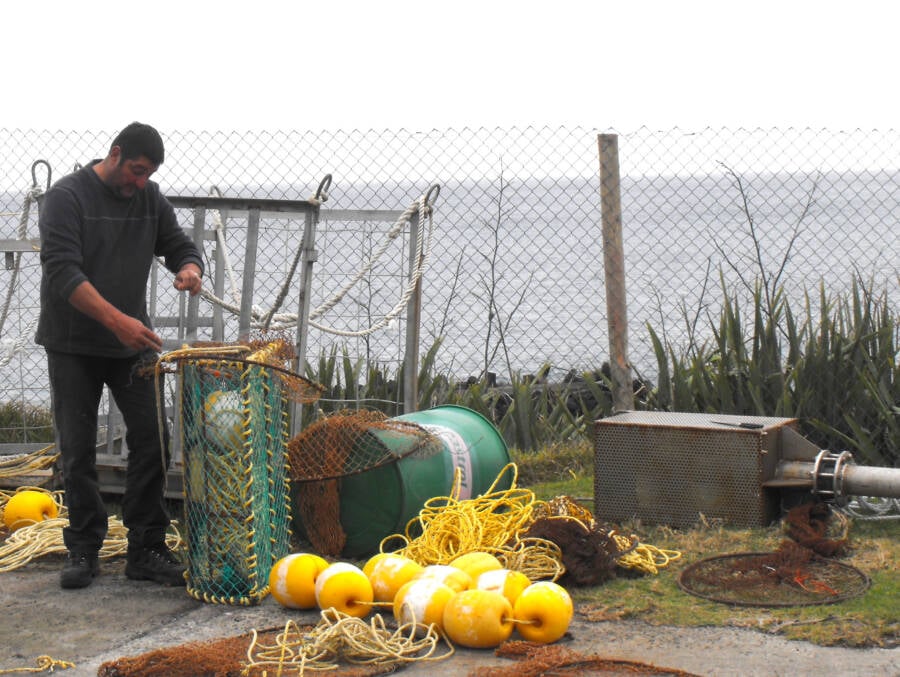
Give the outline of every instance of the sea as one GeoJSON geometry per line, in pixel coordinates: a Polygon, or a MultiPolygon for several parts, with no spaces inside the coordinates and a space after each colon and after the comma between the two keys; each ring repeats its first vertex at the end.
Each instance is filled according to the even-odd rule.
{"type": "MultiPolygon", "coordinates": [[[[597,369],[610,358],[604,243],[615,229],[604,231],[597,176],[558,176],[544,179],[449,180],[426,184],[399,181],[335,182],[318,218],[310,291],[311,307],[320,314],[308,335],[307,360],[333,351],[365,365],[380,365],[389,374],[399,367],[406,346],[407,292],[412,260],[423,260],[419,337],[422,353],[440,339],[435,368],[460,380],[492,371],[501,383],[546,368],[549,380],[597,369]],[[416,235],[423,248],[410,254],[410,228],[396,218],[433,187],[431,210],[416,235]]],[[[770,290],[782,289],[794,312],[818,309],[820,288],[832,296],[848,292],[855,279],[883,299],[896,315],[900,307],[900,171],[756,173],[741,176],[724,171],[698,175],[644,175],[624,177],[621,184],[621,242],[624,253],[628,353],[635,370],[652,381],[657,371],[648,326],[675,347],[710,339],[725,294],[747,304],[758,284],[770,290]]],[[[204,243],[210,286],[220,268],[218,295],[238,305],[250,273],[254,307],[297,314],[302,271],[292,269],[304,232],[303,218],[265,213],[260,223],[255,270],[246,271],[248,215],[207,212],[204,243]]],[[[0,367],[3,371],[0,399],[44,404],[49,402],[43,352],[31,339],[38,311],[39,263],[36,251],[6,251],[0,278],[0,367]]],[[[160,267],[148,299],[158,317],[178,317],[186,307],[185,299],[171,288],[171,276],[160,267]]],[[[0,193],[0,240],[20,239],[22,192],[0,193]]],[[[303,199],[295,189],[244,185],[236,195],[303,199]]],[[[238,338],[238,318],[225,311],[225,341],[238,338]]],[[[171,343],[183,339],[184,326],[158,327],[171,343]]],[[[168,194],[205,195],[206,187],[181,186],[168,194]]],[[[32,213],[26,225],[26,238],[37,238],[36,214],[32,213]]],[[[190,229],[195,215],[179,209],[181,223],[190,229]]],[[[212,317],[214,305],[201,301],[200,316],[212,317]]],[[[212,338],[209,327],[198,338],[212,338]]]]}

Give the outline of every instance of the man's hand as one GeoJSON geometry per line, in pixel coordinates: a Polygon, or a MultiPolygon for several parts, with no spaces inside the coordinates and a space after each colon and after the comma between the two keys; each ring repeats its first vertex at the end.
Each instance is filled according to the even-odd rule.
{"type": "Polygon", "coordinates": [[[174,282],[174,287],[180,291],[188,291],[192,297],[199,293],[202,287],[202,280],[200,270],[196,264],[189,263],[182,268],[175,277],[174,282]]]}
{"type": "Polygon", "coordinates": [[[162,347],[162,339],[138,319],[124,314],[105,300],[97,291],[90,282],[84,280],[73,292],[69,298],[69,302],[77,309],[100,323],[115,334],[118,340],[127,347],[139,351],[150,349],[160,351],[162,347]]]}
{"type": "Polygon", "coordinates": [[[142,351],[149,349],[157,352],[161,351],[163,343],[161,338],[137,319],[120,313],[120,315],[110,328],[121,343],[135,350],[142,351]]]}

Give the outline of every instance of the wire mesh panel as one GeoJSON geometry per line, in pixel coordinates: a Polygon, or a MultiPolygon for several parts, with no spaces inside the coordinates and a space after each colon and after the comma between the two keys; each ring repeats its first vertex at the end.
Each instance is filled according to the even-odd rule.
{"type": "Polygon", "coordinates": [[[778,459],[778,428],[788,424],[791,419],[655,412],[625,412],[596,422],[594,485],[595,514],[599,520],[619,521],[637,518],[647,522],[687,528],[696,524],[701,516],[722,519],[735,526],[763,526],[777,516],[778,503],[776,494],[766,492],[761,485],[778,459]]]}
{"type": "Polygon", "coordinates": [[[188,554],[187,589],[192,596],[203,601],[236,604],[254,604],[268,593],[268,576],[274,562],[288,553],[290,545],[291,504],[286,449],[289,432],[288,401],[295,395],[277,370],[285,367],[279,346],[274,343],[252,353],[221,355],[202,351],[179,362],[180,404],[184,455],[185,533],[188,554]]]}

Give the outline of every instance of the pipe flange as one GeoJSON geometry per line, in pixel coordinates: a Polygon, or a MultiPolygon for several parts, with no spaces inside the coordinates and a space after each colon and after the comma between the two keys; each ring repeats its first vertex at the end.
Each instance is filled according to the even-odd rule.
{"type": "Polygon", "coordinates": [[[852,455],[848,450],[836,454],[823,449],[817,456],[815,460],[812,474],[813,480],[812,492],[827,502],[831,502],[841,505],[846,504],[847,498],[843,489],[846,466],[855,463],[852,455]]]}

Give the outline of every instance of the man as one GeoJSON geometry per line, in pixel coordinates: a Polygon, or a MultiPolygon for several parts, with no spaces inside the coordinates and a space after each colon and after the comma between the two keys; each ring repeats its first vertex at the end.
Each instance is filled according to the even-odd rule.
{"type": "Polygon", "coordinates": [[[166,267],[175,274],[174,288],[195,295],[200,291],[203,266],[201,254],[177,223],[173,208],[150,178],[164,160],[164,145],[158,132],[147,124],[131,123],[116,136],[106,156],[59,180],[45,195],[39,218],[42,272],[41,312],[35,340],[46,349],[53,407],[69,522],[62,535],[69,554],[59,580],[63,588],[86,588],[99,572],[98,554],[108,529],[107,513],[98,486],[96,451],[98,411],[104,385],[108,386],[125,422],[128,453],[122,516],[129,533],[125,576],[172,585],[184,585],[184,566],[164,544],[170,520],[164,501],[165,474],[169,462],[168,429],[157,422],[157,381],[135,369],[155,359],[163,340],[152,330],[146,307],[147,280],[156,256],[163,257],[166,267]]]}

